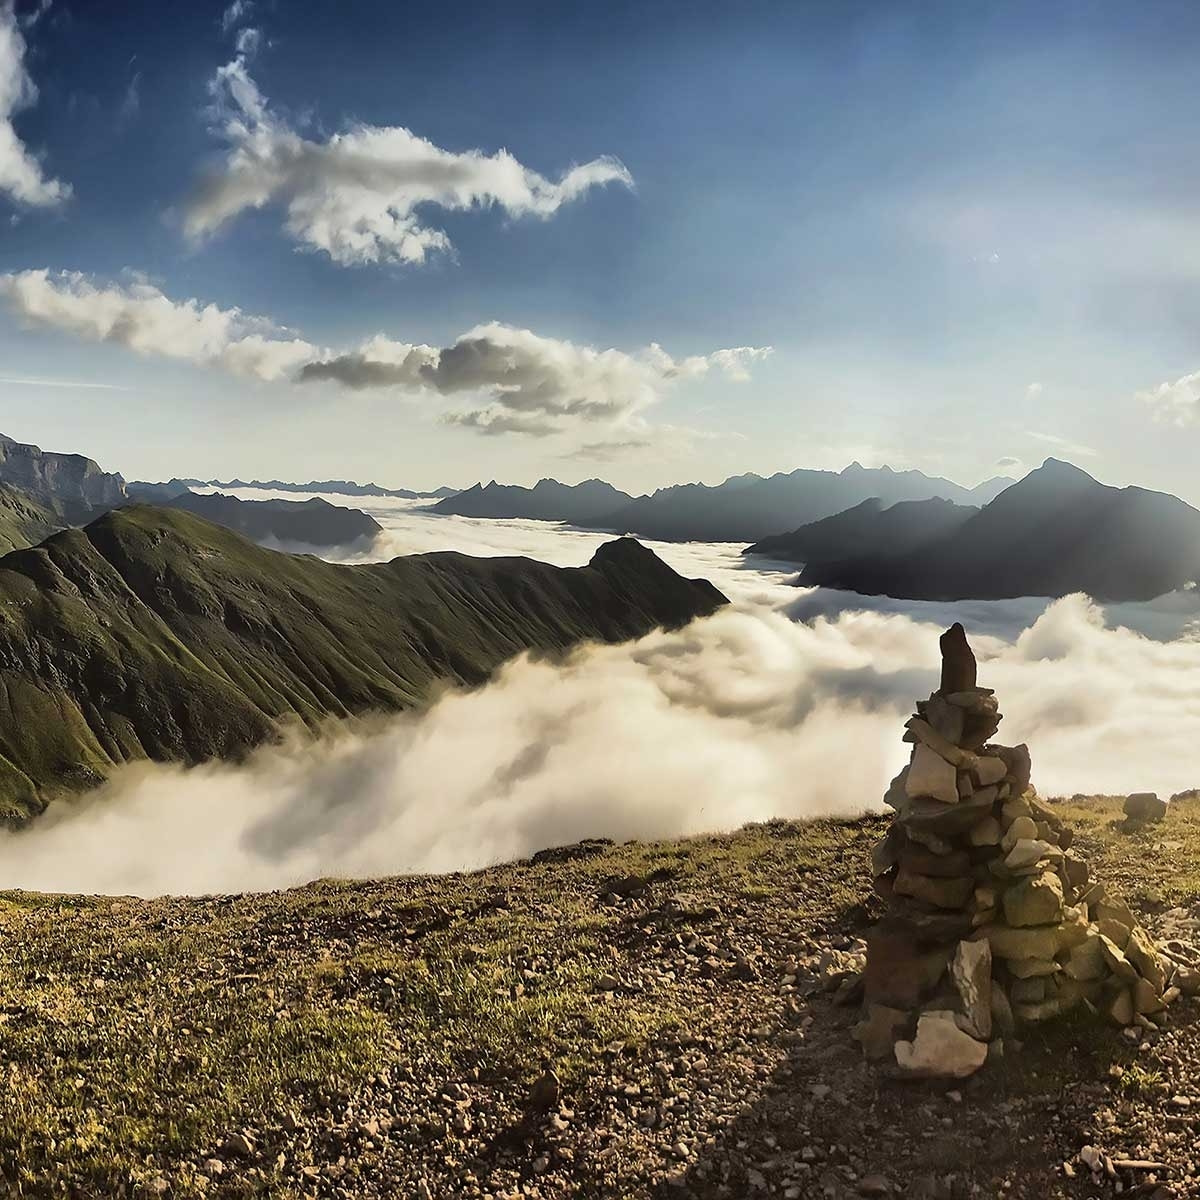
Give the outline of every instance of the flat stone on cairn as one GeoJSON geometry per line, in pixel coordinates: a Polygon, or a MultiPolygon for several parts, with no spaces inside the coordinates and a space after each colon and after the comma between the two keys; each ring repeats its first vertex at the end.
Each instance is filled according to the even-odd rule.
{"type": "Polygon", "coordinates": [[[1085,1004],[1123,1025],[1155,1028],[1167,1004],[1180,993],[1180,967],[1138,926],[1129,908],[1090,879],[1086,861],[1071,852],[1073,834],[1039,799],[1032,782],[1029,748],[991,743],[1002,719],[993,691],[977,685],[977,664],[961,623],[941,635],[942,683],[906,724],[904,740],[914,745],[911,760],[884,796],[897,815],[871,856],[875,890],[889,902],[886,914],[867,937],[863,1018],[854,1032],[868,1058],[892,1062],[900,1072],[921,1077],[963,1078],[981,1067],[998,1040],[1011,1035],[1020,1024],[1046,1020],[1085,1004]]]}

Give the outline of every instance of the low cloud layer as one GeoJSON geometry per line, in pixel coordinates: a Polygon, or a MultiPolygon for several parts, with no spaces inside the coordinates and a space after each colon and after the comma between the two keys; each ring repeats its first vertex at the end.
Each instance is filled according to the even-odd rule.
{"type": "Polygon", "coordinates": [[[496,207],[513,217],[547,217],[593,188],[611,183],[633,187],[632,177],[618,159],[604,156],[570,168],[556,182],[525,166],[506,150],[450,152],[402,127],[359,124],[320,140],[304,137],[269,107],[241,55],[218,70],[211,84],[218,133],[228,148],[223,163],[205,179],[186,205],[183,224],[192,237],[206,236],[247,210],[279,205],[285,210],[287,231],[303,247],[328,254],[337,263],[348,266],[382,262],[418,263],[452,248],[446,233],[426,223],[427,210],[434,205],[450,212],[496,207]]]}
{"type": "Polygon", "coordinates": [[[586,432],[599,454],[609,445],[649,444],[657,432],[644,416],[670,386],[718,371],[731,381],[746,381],[750,366],[770,354],[769,347],[738,347],[676,359],[654,343],[636,355],[615,349],[600,350],[494,322],[477,326],[442,348],[374,336],[353,350],[337,353],[321,349],[264,318],[190,299],[176,302],[148,282],[98,283],[79,273],[40,269],[0,275],[0,299],[26,324],[56,329],[90,341],[115,343],[140,354],[178,359],[266,381],[331,382],[352,390],[386,388],[417,395],[477,397],[478,405],[442,413],[441,420],[491,434],[516,433],[541,437],[586,432]]]}
{"type": "MultiPolygon", "coordinates": [[[[871,611],[852,596],[788,589],[777,572],[744,563],[726,547],[694,545],[665,549],[679,570],[707,573],[736,600],[736,607],[675,633],[658,633],[627,646],[582,648],[561,664],[518,659],[477,692],[449,692],[427,712],[332,728],[325,737],[264,749],[242,767],[128,767],[82,806],[62,805],[25,833],[0,836],[0,878],[5,885],[55,890],[155,893],[244,890],[285,886],[321,875],[363,876],[473,868],[588,836],[657,837],[724,829],[773,816],[854,815],[874,806],[907,752],[899,738],[910,703],[937,685],[937,633],[956,614],[969,621],[984,682],[997,689],[1006,715],[1001,739],[1032,745],[1036,782],[1044,794],[1155,789],[1165,794],[1200,784],[1193,749],[1200,732],[1200,641],[1193,632],[1162,642],[1106,623],[1104,612],[1082,597],[871,611]]],[[[372,511],[390,524],[387,551],[453,545],[578,562],[586,559],[594,536],[527,522],[448,522],[383,502],[372,511]]]]}
{"type": "Polygon", "coordinates": [[[55,206],[71,195],[70,186],[48,176],[39,161],[21,141],[14,126],[14,117],[37,102],[38,91],[25,66],[26,43],[11,0],[0,0],[0,192],[20,204],[35,207],[55,206]]]}
{"type": "Polygon", "coordinates": [[[289,375],[319,352],[314,346],[281,330],[265,319],[248,316],[237,308],[225,309],[191,300],[176,302],[145,281],[99,286],[77,271],[52,273],[45,269],[0,275],[0,298],[24,323],[59,329],[85,340],[115,343],[143,356],[156,355],[224,369],[235,374],[269,381],[289,375]]]}

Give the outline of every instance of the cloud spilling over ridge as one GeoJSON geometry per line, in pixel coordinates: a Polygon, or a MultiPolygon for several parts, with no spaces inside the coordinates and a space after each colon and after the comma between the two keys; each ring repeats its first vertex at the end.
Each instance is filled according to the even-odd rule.
{"type": "MultiPolygon", "coordinates": [[[[855,815],[874,806],[907,753],[898,736],[913,699],[936,687],[939,625],[901,614],[848,609],[796,623],[784,609],[743,599],[742,605],[673,633],[658,633],[626,646],[581,648],[562,664],[517,659],[481,690],[449,693],[424,713],[331,728],[325,737],[262,750],[242,766],[124,768],[83,806],[61,805],[24,833],[0,835],[0,877],[6,885],[48,890],[160,893],[275,888],[323,875],[364,876],[473,868],[590,836],[654,838],[730,828],[774,816],[855,815]]],[[[994,633],[973,636],[984,682],[997,688],[1006,715],[1002,741],[1029,741],[1042,794],[1156,789],[1165,794],[1200,783],[1193,749],[1200,732],[1200,639],[1155,643],[1124,628],[1107,628],[1101,610],[1079,596],[1053,602],[1028,625],[1029,609],[995,604],[994,633]]]]}
{"type": "Polygon", "coordinates": [[[446,420],[491,434],[517,432],[541,436],[567,431],[572,425],[600,423],[635,429],[642,413],[657,401],[666,385],[719,370],[734,381],[748,379],[748,365],[769,355],[769,347],[738,347],[676,360],[655,343],[636,356],[614,349],[599,350],[494,322],[475,327],[441,350],[376,337],[355,351],[303,366],[299,377],[305,381],[330,380],[354,389],[389,387],[412,390],[431,389],[443,395],[478,392],[488,399],[487,405],[450,414],[446,420]]]}
{"type": "Polygon", "coordinates": [[[244,211],[279,204],[285,208],[287,230],[303,247],[328,254],[335,262],[346,266],[382,262],[422,263],[434,253],[451,250],[448,235],[424,222],[422,207],[435,205],[451,212],[498,206],[511,217],[534,216],[545,218],[594,187],[612,183],[634,186],[628,170],[614,157],[602,157],[572,167],[556,182],[523,165],[508,150],[451,152],[403,127],[356,124],[321,141],[304,137],[273,111],[247,69],[246,56],[240,55],[217,71],[210,85],[219,135],[228,147],[222,165],[202,182],[186,206],[183,226],[193,238],[208,235],[244,211]]]}
{"type": "Polygon", "coordinates": [[[25,67],[26,44],[11,0],[0,0],[0,191],[19,203],[33,207],[47,207],[59,204],[71,195],[71,186],[45,175],[41,165],[20,140],[13,125],[14,115],[36,103],[38,91],[25,67]]]}
{"type": "Polygon", "coordinates": [[[174,301],[149,282],[97,283],[80,273],[38,269],[0,275],[0,299],[25,323],[58,329],[86,340],[119,344],[141,355],[160,355],[263,380],[329,381],[353,390],[387,388],[418,395],[479,397],[479,405],[444,414],[442,420],[490,434],[513,433],[542,436],[588,430],[599,446],[644,444],[657,433],[644,415],[671,385],[718,371],[735,382],[747,379],[750,365],[770,354],[768,347],[739,347],[675,359],[654,342],[638,354],[581,345],[494,322],[474,327],[443,348],[373,336],[354,350],[336,353],[322,349],[263,318],[191,299],[174,301]]]}
{"type": "Polygon", "coordinates": [[[1155,419],[1162,423],[1183,427],[1200,424],[1200,372],[1195,372],[1170,382],[1163,382],[1154,388],[1138,392],[1135,398],[1150,409],[1155,419]]]}
{"type": "Polygon", "coordinates": [[[26,323],[52,327],[90,341],[116,343],[140,355],[156,355],[224,369],[236,374],[270,381],[289,375],[319,352],[314,346],[279,329],[267,320],[193,300],[173,301],[147,281],[98,286],[79,272],[52,272],[42,269],[0,275],[0,298],[26,323]]]}

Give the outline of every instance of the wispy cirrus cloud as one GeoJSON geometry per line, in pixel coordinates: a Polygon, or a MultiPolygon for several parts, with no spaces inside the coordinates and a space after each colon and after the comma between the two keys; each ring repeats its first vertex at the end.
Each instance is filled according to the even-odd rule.
{"type": "Polygon", "coordinates": [[[15,115],[36,103],[38,91],[25,66],[26,43],[11,0],[0,0],[0,191],[18,203],[32,207],[49,207],[62,203],[71,195],[71,186],[46,175],[41,164],[18,137],[13,122],[15,115]]]}
{"type": "Polygon", "coordinates": [[[243,212],[278,205],[284,209],[286,231],[305,249],[322,252],[341,265],[352,266],[384,262],[417,264],[452,247],[446,232],[426,223],[427,210],[435,206],[452,212],[496,207],[513,217],[547,217],[595,187],[613,183],[633,187],[632,176],[618,159],[604,156],[572,167],[554,181],[523,165],[508,151],[448,151],[402,126],[379,126],[357,123],[322,140],[304,137],[272,109],[248,71],[247,59],[258,38],[245,45],[239,35],[239,55],[218,70],[210,83],[217,133],[226,146],[224,161],[203,180],[184,207],[184,229],[193,239],[209,235],[243,212]]]}

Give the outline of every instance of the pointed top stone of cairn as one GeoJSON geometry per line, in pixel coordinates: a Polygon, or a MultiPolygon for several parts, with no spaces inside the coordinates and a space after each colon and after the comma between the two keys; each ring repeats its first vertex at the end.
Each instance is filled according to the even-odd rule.
{"type": "Polygon", "coordinates": [[[969,691],[977,686],[977,663],[966,636],[965,629],[961,623],[956,622],[939,638],[942,657],[941,681],[939,691],[944,696],[969,691]]]}

